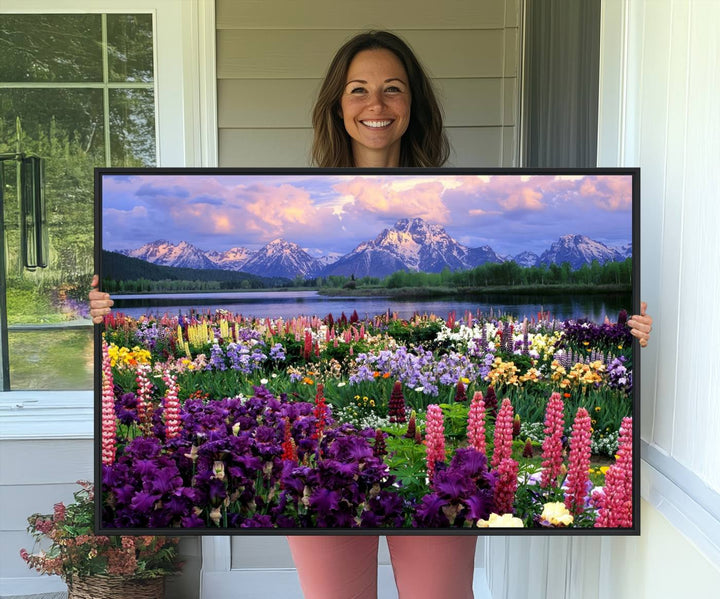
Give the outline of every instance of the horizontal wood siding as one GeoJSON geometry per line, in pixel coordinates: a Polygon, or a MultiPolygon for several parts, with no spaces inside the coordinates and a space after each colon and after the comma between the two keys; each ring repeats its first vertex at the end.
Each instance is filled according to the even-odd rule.
{"type": "Polygon", "coordinates": [[[513,166],[516,160],[520,55],[520,0],[454,0],[444,3],[403,1],[389,3],[382,0],[366,2],[321,0],[311,3],[218,0],[216,4],[219,166],[308,166],[312,136],[310,114],[322,79],[335,50],[356,33],[369,29],[390,29],[400,34],[413,48],[435,82],[444,111],[448,135],[453,146],[449,166],[513,166]],[[382,22],[370,22],[368,15],[382,15],[382,22]]]}
{"type": "Polygon", "coordinates": [[[61,501],[72,502],[74,493],[79,487],[75,484],[78,479],[90,480],[94,478],[92,465],[93,444],[91,439],[73,440],[0,440],[0,523],[0,534],[3,540],[0,544],[0,579],[29,577],[35,575],[19,557],[20,548],[33,549],[33,539],[26,531],[27,517],[34,513],[52,513],[54,504],[61,501]]]}
{"type": "Polygon", "coordinates": [[[354,28],[361,22],[365,28],[378,28],[394,30],[411,29],[495,29],[507,26],[518,26],[519,11],[518,2],[491,0],[445,0],[441,2],[433,2],[406,0],[368,0],[361,2],[354,0],[315,0],[311,3],[290,1],[282,2],[268,2],[264,0],[222,0],[217,3],[216,21],[218,29],[341,29],[354,28]],[[368,15],[381,15],[373,24],[368,15]]]}

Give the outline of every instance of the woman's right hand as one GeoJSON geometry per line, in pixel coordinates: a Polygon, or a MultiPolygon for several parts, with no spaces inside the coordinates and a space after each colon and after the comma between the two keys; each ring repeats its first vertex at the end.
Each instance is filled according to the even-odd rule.
{"type": "Polygon", "coordinates": [[[97,274],[93,276],[91,284],[92,289],[89,293],[90,315],[94,324],[98,324],[102,323],[105,315],[109,314],[114,303],[109,294],[97,290],[99,283],[99,278],[97,274]]]}

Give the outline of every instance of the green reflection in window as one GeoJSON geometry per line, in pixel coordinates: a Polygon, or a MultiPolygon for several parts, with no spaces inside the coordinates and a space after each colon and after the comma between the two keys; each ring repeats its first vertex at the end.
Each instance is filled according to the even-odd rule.
{"type": "Polygon", "coordinates": [[[152,82],[154,78],[153,71],[152,15],[148,14],[132,15],[125,15],[109,14],[107,18],[107,33],[109,80],[113,82],[152,82]]]}
{"type": "Polygon", "coordinates": [[[9,82],[102,82],[102,57],[101,16],[97,14],[17,14],[13,15],[3,14],[0,19],[0,81],[9,82]]]}
{"type": "Polygon", "coordinates": [[[43,331],[11,331],[9,337],[9,349],[11,356],[11,380],[13,389],[56,390],[72,390],[91,389],[93,385],[93,330],[89,326],[87,329],[77,330],[50,329],[43,331]]]}
{"type": "Polygon", "coordinates": [[[110,133],[112,166],[155,166],[156,162],[155,133],[154,92],[150,89],[111,89],[110,94],[110,133]]]}

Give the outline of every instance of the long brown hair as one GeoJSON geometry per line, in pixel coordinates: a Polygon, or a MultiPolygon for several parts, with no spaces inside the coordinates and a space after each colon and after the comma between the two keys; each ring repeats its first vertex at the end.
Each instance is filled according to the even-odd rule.
{"type": "Polygon", "coordinates": [[[393,52],[403,64],[408,77],[412,100],[408,127],[401,140],[400,166],[423,167],[437,167],[445,163],[449,155],[449,144],[442,126],[442,112],[436,98],[430,79],[408,45],[396,35],[386,31],[370,31],[356,35],[339,49],[330,64],[313,110],[312,119],[314,134],[312,149],[312,162],[319,167],[353,167],[354,163],[350,138],[345,129],[340,112],[340,102],[349,66],[355,55],[364,50],[383,49],[393,52]]]}

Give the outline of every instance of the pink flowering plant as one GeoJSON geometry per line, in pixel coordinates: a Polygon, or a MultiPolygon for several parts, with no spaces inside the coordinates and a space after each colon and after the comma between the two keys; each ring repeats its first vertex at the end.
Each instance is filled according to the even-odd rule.
{"type": "Polygon", "coordinates": [[[42,574],[59,575],[67,582],[93,576],[121,576],[134,579],[154,578],[178,573],[182,568],[177,549],[178,538],[155,536],[103,536],[93,534],[94,512],[94,496],[93,485],[86,481],[77,481],[81,488],[74,493],[75,502],[68,504],[56,503],[52,514],[34,514],[28,517],[28,532],[36,539],[32,553],[24,549],[19,550],[21,557],[29,566],[42,574]]]}
{"type": "Polygon", "coordinates": [[[378,528],[474,528],[490,521],[537,528],[590,527],[632,527],[631,361],[626,323],[595,325],[582,322],[558,322],[545,315],[520,323],[508,318],[416,316],[405,320],[387,314],[369,318],[300,316],[292,319],[248,318],[219,311],[212,314],[190,311],[187,315],[131,318],[118,314],[107,317],[104,335],[101,414],[102,529],[378,528]]]}

